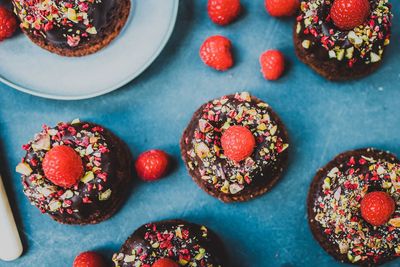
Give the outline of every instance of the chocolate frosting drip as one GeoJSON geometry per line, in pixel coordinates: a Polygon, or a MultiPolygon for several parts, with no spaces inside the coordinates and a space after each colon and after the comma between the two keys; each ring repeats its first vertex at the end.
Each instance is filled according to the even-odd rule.
{"type": "Polygon", "coordinates": [[[17,168],[22,169],[22,179],[24,188],[24,192],[30,200],[32,204],[37,206],[43,213],[47,213],[54,217],[60,222],[71,220],[84,222],[93,217],[104,215],[103,213],[108,212],[113,203],[114,196],[112,194],[117,193],[119,185],[123,182],[120,173],[120,165],[117,161],[120,152],[119,143],[115,141],[115,137],[106,130],[96,124],[76,122],[72,124],[59,123],[55,128],[50,128],[45,126],[43,131],[36,135],[34,140],[23,147],[28,152],[17,168]],[[81,157],[84,167],[84,177],[76,184],[70,188],[63,188],[54,184],[45,177],[42,167],[42,162],[47,152],[53,147],[60,145],[67,145],[74,149],[81,157]]]}
{"type": "Polygon", "coordinates": [[[108,24],[108,15],[115,5],[115,0],[51,0],[47,1],[41,0],[13,0],[14,10],[21,21],[21,27],[25,30],[36,36],[41,36],[50,43],[62,47],[74,47],[86,42],[95,36],[108,24]]]}
{"type": "Polygon", "coordinates": [[[119,253],[114,254],[113,259],[115,266],[122,267],[131,267],[135,266],[150,267],[159,259],[164,258],[168,258],[173,260],[183,266],[214,267],[221,267],[226,266],[226,256],[221,242],[217,236],[210,230],[206,227],[180,220],[173,220],[154,223],[150,223],[142,226],[134,232],[124,244],[119,253]]]}
{"type": "Polygon", "coordinates": [[[391,29],[391,18],[392,20],[391,5],[387,0],[370,0],[371,14],[363,24],[351,30],[342,30],[335,26],[330,16],[330,10],[334,0],[308,0],[301,2],[301,11],[297,19],[296,33],[303,42],[302,44],[303,48],[310,52],[318,59],[323,61],[328,60],[334,60],[340,64],[345,64],[349,67],[374,63],[380,61],[383,55],[383,50],[385,46],[389,44],[391,29]]]}

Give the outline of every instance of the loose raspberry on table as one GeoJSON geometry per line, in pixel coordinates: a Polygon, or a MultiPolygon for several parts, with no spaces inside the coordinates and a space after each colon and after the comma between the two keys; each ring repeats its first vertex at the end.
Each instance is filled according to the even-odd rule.
{"type": "Polygon", "coordinates": [[[17,28],[17,21],[14,14],[4,6],[0,6],[0,41],[2,41],[7,38],[11,37],[17,28]]]}
{"type": "Polygon", "coordinates": [[[200,49],[200,56],[203,62],[210,67],[220,71],[224,71],[232,67],[234,63],[232,54],[231,49],[232,49],[232,45],[230,40],[224,36],[216,35],[217,36],[212,36],[206,39],[202,45],[200,49]]]}
{"type": "Polygon", "coordinates": [[[210,18],[215,24],[222,25],[226,25],[230,23],[236,19],[239,15],[241,11],[241,7],[240,0],[209,0],[208,3],[207,10],[208,8],[208,14],[210,18]]]}
{"type": "Polygon", "coordinates": [[[136,171],[139,177],[146,181],[154,181],[159,179],[164,176],[167,172],[169,167],[169,158],[168,154],[163,151],[159,150],[149,150],[149,151],[142,153],[138,158],[135,163],[136,171]]]}
{"type": "Polygon", "coordinates": [[[265,0],[265,7],[267,11],[270,15],[275,17],[290,16],[296,13],[300,5],[300,4],[299,0],[265,0]]]}
{"type": "Polygon", "coordinates": [[[261,71],[265,79],[270,80],[276,80],[280,78],[284,72],[285,68],[285,60],[283,55],[280,51],[276,50],[268,50],[261,55],[260,59],[261,71]]]}

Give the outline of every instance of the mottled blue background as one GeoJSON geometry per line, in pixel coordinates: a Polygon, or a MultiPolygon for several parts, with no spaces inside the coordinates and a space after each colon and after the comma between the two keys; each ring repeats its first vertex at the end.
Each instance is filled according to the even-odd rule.
{"type": "MultiPolygon", "coordinates": [[[[279,20],[271,18],[265,13],[262,0],[242,0],[245,10],[240,20],[227,27],[218,27],[210,22],[205,11],[205,1],[182,0],[175,32],[163,53],[144,74],[118,91],[91,100],[67,102],[42,99],[18,92],[4,85],[0,85],[0,102],[1,170],[11,199],[25,247],[24,256],[12,263],[0,262],[0,266],[70,266],[76,254],[85,250],[99,250],[109,258],[138,226],[150,221],[172,218],[181,218],[208,225],[220,234],[236,267],[291,266],[338,266],[337,262],[325,253],[312,237],[306,220],[305,201],[310,182],[316,170],[337,154],[348,149],[371,146],[390,150],[400,156],[400,114],[400,79],[399,28],[400,4],[395,0],[394,10],[396,14],[392,44],[387,50],[384,64],[378,72],[363,80],[343,83],[331,83],[318,76],[295,57],[292,41],[292,19],[279,20]],[[67,121],[77,117],[104,125],[124,139],[135,155],[147,149],[161,148],[173,155],[178,163],[177,169],[167,178],[153,184],[137,183],[122,210],[109,220],[98,225],[84,227],[59,225],[31,206],[23,194],[19,176],[13,170],[23,153],[20,147],[39,131],[43,123],[53,125],[59,121],[67,121]],[[286,124],[291,138],[291,155],[289,167],[281,182],[269,193],[253,201],[239,204],[224,204],[202,192],[189,177],[179,156],[178,141],[193,112],[205,101],[222,95],[247,90],[272,105],[286,124]],[[202,65],[198,56],[198,49],[205,38],[214,34],[224,34],[234,43],[236,64],[234,68],[225,73],[218,73],[202,65]],[[285,53],[290,65],[285,76],[277,82],[265,82],[259,72],[258,56],[268,48],[279,48],[285,53]]],[[[397,261],[387,266],[400,266],[397,261]]]]}

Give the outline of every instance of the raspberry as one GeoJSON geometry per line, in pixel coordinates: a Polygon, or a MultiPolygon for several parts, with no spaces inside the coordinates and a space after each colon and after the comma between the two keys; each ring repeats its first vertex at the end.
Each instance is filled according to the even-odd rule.
{"type": "Polygon", "coordinates": [[[15,31],[17,27],[17,22],[15,17],[14,14],[3,6],[0,6],[0,41],[2,41],[7,38],[11,37],[15,31]]]}
{"type": "Polygon", "coordinates": [[[163,258],[158,260],[151,266],[154,267],[179,267],[179,265],[177,263],[170,259],[166,258],[163,258]]]}
{"type": "Polygon", "coordinates": [[[232,45],[229,39],[225,37],[217,35],[207,38],[200,48],[200,56],[203,62],[210,67],[220,71],[225,71],[233,66],[233,59],[231,51],[232,45]]]}
{"type": "Polygon", "coordinates": [[[335,25],[339,28],[343,30],[351,30],[365,22],[370,14],[370,4],[369,0],[335,0],[331,8],[330,15],[335,25]]]}
{"type": "Polygon", "coordinates": [[[265,0],[265,7],[268,13],[272,16],[277,17],[286,16],[290,16],[294,14],[297,10],[298,9],[300,4],[299,0],[265,0]]]}
{"type": "Polygon", "coordinates": [[[222,25],[226,25],[230,23],[236,19],[240,13],[241,11],[241,7],[240,0],[208,0],[208,14],[210,18],[215,24],[222,25]]]}
{"type": "Polygon", "coordinates": [[[221,139],[222,147],[224,151],[224,155],[230,159],[234,161],[239,162],[244,159],[245,159],[251,155],[254,149],[255,145],[255,139],[251,131],[245,127],[241,126],[231,126],[224,132],[221,139]]]}
{"type": "Polygon", "coordinates": [[[169,164],[169,156],[164,152],[160,150],[151,150],[141,154],[136,161],[135,165],[136,171],[139,177],[146,181],[154,181],[159,179],[167,173],[169,164]]]}
{"type": "Polygon", "coordinates": [[[281,77],[284,71],[285,67],[285,62],[283,54],[279,51],[277,50],[270,50],[263,53],[260,58],[261,72],[262,72],[265,79],[270,80],[276,80],[281,77]]]}
{"type": "Polygon", "coordinates": [[[395,202],[387,193],[379,191],[375,191],[365,195],[361,202],[361,214],[364,219],[369,223],[375,226],[379,226],[385,224],[391,217],[395,210],[395,202]]]}
{"type": "Polygon", "coordinates": [[[73,263],[73,267],[105,267],[106,265],[101,255],[98,254],[94,252],[89,252],[84,252],[78,255],[75,259],[73,263]]]}
{"type": "Polygon", "coordinates": [[[81,158],[75,150],[68,146],[60,145],[61,146],[56,146],[46,153],[42,164],[44,173],[47,179],[59,186],[67,188],[72,186],[82,177],[83,173],[83,166],[81,158]]]}

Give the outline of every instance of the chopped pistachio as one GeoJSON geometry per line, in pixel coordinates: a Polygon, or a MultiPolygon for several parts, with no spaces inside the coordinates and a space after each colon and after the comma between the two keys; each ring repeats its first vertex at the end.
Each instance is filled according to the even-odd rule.
{"type": "Polygon", "coordinates": [[[110,195],[111,197],[112,190],[110,189],[108,189],[104,192],[99,193],[99,200],[101,201],[105,201],[105,200],[109,199],[110,195]]]}
{"type": "Polygon", "coordinates": [[[92,171],[87,171],[89,172],[86,172],[84,176],[81,178],[81,182],[86,183],[87,183],[94,179],[95,177],[92,171]]]}
{"type": "Polygon", "coordinates": [[[19,173],[27,176],[31,174],[33,171],[30,166],[29,164],[25,163],[19,163],[16,167],[16,172],[18,172],[19,173]]]}
{"type": "Polygon", "coordinates": [[[309,49],[311,44],[312,43],[308,40],[304,40],[302,43],[302,45],[305,49],[309,49]]]}

